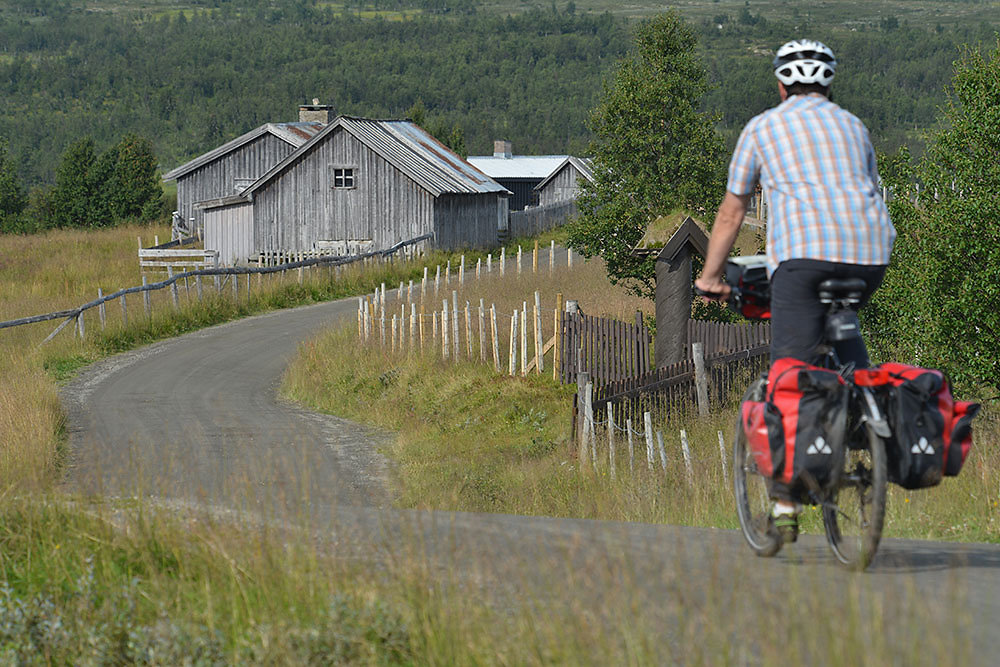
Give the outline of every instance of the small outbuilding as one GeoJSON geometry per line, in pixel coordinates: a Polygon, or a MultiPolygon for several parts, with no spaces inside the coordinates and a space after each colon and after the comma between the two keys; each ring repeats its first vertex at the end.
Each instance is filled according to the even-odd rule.
{"type": "Polygon", "coordinates": [[[535,188],[539,206],[546,206],[575,200],[581,189],[581,182],[586,181],[593,183],[594,179],[592,161],[588,158],[581,158],[569,156],[547,177],[540,182],[535,188]]]}
{"type": "Polygon", "coordinates": [[[519,211],[539,204],[538,195],[535,188],[555,171],[570,156],[562,155],[513,155],[511,141],[494,141],[494,152],[493,156],[470,156],[467,161],[511,192],[510,211],[519,211]]]}
{"type": "Polygon", "coordinates": [[[361,248],[380,249],[430,233],[434,238],[423,246],[446,249],[495,247],[499,228],[506,224],[510,192],[410,121],[370,119],[340,116],[235,197],[203,202],[206,227],[206,248],[219,249],[221,262],[232,263],[249,260],[261,253],[323,251],[333,254],[348,254],[361,248]]]}

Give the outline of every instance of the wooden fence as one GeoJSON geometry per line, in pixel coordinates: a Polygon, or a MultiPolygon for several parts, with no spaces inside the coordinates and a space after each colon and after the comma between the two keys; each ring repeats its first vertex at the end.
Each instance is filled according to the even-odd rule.
{"type": "Polygon", "coordinates": [[[574,383],[579,372],[587,372],[595,386],[602,386],[649,373],[651,334],[642,321],[642,313],[637,311],[635,324],[609,318],[592,317],[581,313],[562,312],[560,316],[560,349],[565,351],[560,358],[560,378],[563,383],[574,383]]]}
{"type": "MultiPolygon", "coordinates": [[[[603,385],[594,384],[593,409],[597,415],[605,414],[608,405],[614,405],[614,412],[624,418],[638,419],[646,412],[652,413],[655,419],[662,421],[679,412],[691,411],[698,406],[698,359],[688,359],[667,367],[652,370],[642,375],[603,385]]],[[[704,357],[704,392],[702,400],[715,405],[726,404],[739,397],[751,380],[767,370],[769,363],[769,346],[763,345],[749,349],[704,357]]]]}
{"type": "Polygon", "coordinates": [[[72,309],[0,322],[1,329],[66,318],[43,342],[47,342],[71,322],[76,322],[76,330],[82,339],[85,334],[83,314],[90,309],[97,308],[103,325],[105,317],[105,304],[118,299],[121,303],[123,320],[127,320],[126,295],[142,293],[146,317],[151,316],[150,292],[170,288],[174,308],[179,308],[178,281],[188,284],[188,278],[194,278],[199,300],[202,296],[201,277],[212,276],[216,291],[221,294],[223,290],[223,282],[232,278],[233,297],[238,297],[237,276],[247,275],[246,288],[250,291],[250,274],[268,274],[281,273],[291,270],[298,270],[298,279],[301,284],[304,270],[314,266],[339,267],[355,263],[363,263],[390,257],[403,248],[430,239],[432,235],[426,234],[419,237],[398,243],[388,249],[347,257],[319,257],[272,267],[226,267],[194,270],[173,274],[171,267],[167,267],[168,279],[150,284],[143,277],[143,285],[124,289],[105,295],[99,291],[98,298],[72,309]]]}
{"type": "Polygon", "coordinates": [[[575,200],[528,208],[522,211],[512,211],[509,215],[508,233],[510,238],[517,238],[537,235],[554,228],[564,225],[569,219],[577,214],[578,210],[575,200]]]}
{"type": "Polygon", "coordinates": [[[706,356],[713,356],[770,345],[770,322],[729,323],[695,320],[688,320],[688,352],[692,350],[691,345],[696,342],[704,343],[704,352],[706,356]]]}

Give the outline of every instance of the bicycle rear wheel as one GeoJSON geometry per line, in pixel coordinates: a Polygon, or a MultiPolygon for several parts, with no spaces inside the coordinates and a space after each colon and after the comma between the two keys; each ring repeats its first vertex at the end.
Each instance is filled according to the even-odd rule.
{"type": "MultiPolygon", "coordinates": [[[[744,537],[753,551],[760,557],[769,557],[774,555],[781,549],[782,541],[773,529],[770,518],[773,504],[769,497],[766,478],[760,473],[749,446],[741,421],[738,414],[734,438],[733,483],[738,516],[744,537]]],[[[764,379],[757,379],[750,385],[743,397],[743,401],[758,401],[763,399],[765,383],[764,379]]]]}
{"type": "Polygon", "coordinates": [[[823,507],[822,514],[827,540],[838,561],[852,569],[863,570],[870,564],[875,555],[881,538],[886,502],[887,482],[886,455],[883,441],[872,429],[865,426],[868,442],[867,449],[849,450],[845,458],[844,468],[837,490],[832,493],[823,507]]]}

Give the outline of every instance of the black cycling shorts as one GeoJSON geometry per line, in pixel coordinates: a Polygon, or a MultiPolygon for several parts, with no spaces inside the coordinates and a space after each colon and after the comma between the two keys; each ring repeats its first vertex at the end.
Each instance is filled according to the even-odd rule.
{"type": "MultiPolygon", "coordinates": [[[[816,364],[823,355],[819,348],[823,340],[828,305],[820,303],[816,288],[823,281],[829,279],[861,278],[868,284],[861,305],[866,304],[871,295],[881,284],[886,269],[886,265],[859,265],[808,259],[793,259],[781,263],[771,277],[771,360],[789,357],[816,364]]],[[[868,368],[869,360],[866,347],[861,337],[836,343],[835,348],[842,363],[854,362],[857,368],[868,368]]]]}

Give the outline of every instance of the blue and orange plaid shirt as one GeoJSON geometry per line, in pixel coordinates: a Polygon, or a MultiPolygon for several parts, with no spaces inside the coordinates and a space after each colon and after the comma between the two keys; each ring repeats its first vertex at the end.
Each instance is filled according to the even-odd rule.
{"type": "Polygon", "coordinates": [[[819,94],[791,96],[781,104],[751,119],[740,135],[729,169],[728,190],[737,195],[751,194],[759,181],[768,199],[767,259],[769,274],[782,262],[791,259],[812,259],[863,265],[887,265],[896,234],[881,195],[875,155],[866,128],[859,119],[819,94]]]}

